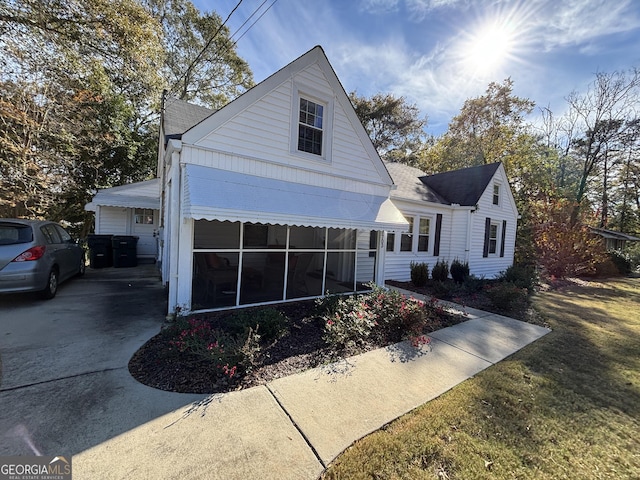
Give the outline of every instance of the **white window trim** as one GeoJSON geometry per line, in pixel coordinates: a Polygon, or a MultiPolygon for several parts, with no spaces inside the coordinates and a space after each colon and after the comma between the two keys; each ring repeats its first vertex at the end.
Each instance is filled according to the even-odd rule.
{"type": "Polygon", "coordinates": [[[291,110],[290,149],[290,153],[296,156],[315,161],[320,161],[331,162],[332,156],[332,142],[334,107],[334,99],[323,94],[311,88],[304,87],[294,82],[293,87],[291,110]],[[298,134],[299,122],[300,100],[302,98],[308,100],[323,106],[322,151],[322,155],[316,155],[311,153],[298,150],[298,134]]]}
{"type": "Polygon", "coordinates": [[[502,203],[503,193],[503,188],[501,182],[494,182],[493,185],[491,192],[491,203],[492,207],[497,208],[501,207],[502,203]],[[498,187],[498,203],[496,204],[493,202],[494,194],[495,187],[498,187]]]}
{"type": "Polygon", "coordinates": [[[424,255],[428,254],[433,251],[433,244],[435,236],[435,215],[429,214],[425,215],[415,214],[404,214],[405,218],[413,218],[413,229],[411,233],[412,239],[411,250],[401,250],[402,242],[402,236],[407,234],[406,233],[396,234],[396,243],[394,247],[393,253],[403,254],[424,255]],[[429,228],[428,237],[428,241],[427,250],[423,251],[418,250],[419,239],[420,233],[419,234],[420,220],[423,219],[429,219],[429,228]]]}
{"type": "MultiPolygon", "coordinates": [[[[490,257],[499,256],[500,250],[500,244],[502,224],[502,221],[494,221],[493,218],[489,226],[496,226],[496,247],[495,252],[491,252],[490,247],[490,243],[488,249],[488,256],[490,257]]],[[[488,240],[491,242],[491,235],[488,240]]]]}

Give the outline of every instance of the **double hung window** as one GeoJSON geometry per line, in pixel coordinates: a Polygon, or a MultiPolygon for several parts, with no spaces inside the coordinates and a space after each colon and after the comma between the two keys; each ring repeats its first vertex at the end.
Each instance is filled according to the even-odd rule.
{"type": "Polygon", "coordinates": [[[298,146],[298,150],[320,156],[323,156],[323,128],[324,106],[307,99],[301,97],[299,104],[298,146]]]}

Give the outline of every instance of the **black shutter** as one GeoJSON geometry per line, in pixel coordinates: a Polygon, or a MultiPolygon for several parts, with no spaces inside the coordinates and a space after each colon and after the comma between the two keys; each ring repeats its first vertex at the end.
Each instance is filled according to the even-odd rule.
{"type": "Polygon", "coordinates": [[[437,214],[436,218],[435,235],[433,255],[435,256],[439,256],[440,242],[441,236],[442,218],[442,214],[437,214]]]}
{"type": "Polygon", "coordinates": [[[490,232],[491,226],[491,218],[486,216],[485,225],[484,245],[483,250],[483,257],[488,257],[489,253],[490,232]]]}
{"type": "Polygon", "coordinates": [[[501,242],[500,253],[500,257],[504,257],[505,249],[505,243],[506,231],[507,221],[503,219],[502,229],[501,242]]]}

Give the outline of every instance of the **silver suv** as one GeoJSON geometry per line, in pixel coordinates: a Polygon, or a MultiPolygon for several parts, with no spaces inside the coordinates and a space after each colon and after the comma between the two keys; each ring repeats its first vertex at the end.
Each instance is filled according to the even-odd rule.
{"type": "Polygon", "coordinates": [[[43,298],[50,299],[56,295],[59,284],[76,275],[85,274],[85,257],[83,248],[58,224],[49,221],[14,219],[0,219],[0,293],[39,292],[43,298]]]}

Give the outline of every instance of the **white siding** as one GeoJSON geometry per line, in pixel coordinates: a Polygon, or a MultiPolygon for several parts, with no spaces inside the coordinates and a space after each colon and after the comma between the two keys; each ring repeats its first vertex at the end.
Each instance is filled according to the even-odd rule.
{"type": "Polygon", "coordinates": [[[95,226],[95,234],[118,235],[128,235],[129,215],[129,208],[111,207],[100,207],[99,220],[95,226]]]}
{"type": "MultiPolygon", "coordinates": [[[[359,182],[385,184],[386,180],[382,179],[367,150],[351,124],[349,117],[331,89],[331,85],[317,65],[312,65],[276,88],[198,141],[197,146],[204,147],[199,153],[193,152],[190,157],[183,156],[183,161],[219,168],[250,168],[253,175],[272,174],[278,164],[290,175],[298,176],[301,183],[318,184],[314,176],[335,178],[349,179],[359,182]],[[310,155],[292,153],[292,142],[297,142],[297,138],[292,138],[292,122],[296,122],[298,114],[296,105],[292,100],[298,88],[304,93],[306,88],[330,100],[333,107],[333,118],[328,123],[332,131],[324,131],[331,143],[329,158],[314,158],[310,155]]],[[[320,181],[327,182],[326,178],[320,181]]]]}
{"type": "Polygon", "coordinates": [[[500,167],[480,199],[477,211],[472,214],[472,225],[471,245],[469,263],[471,273],[479,277],[494,278],[513,264],[517,218],[518,214],[508,184],[503,167],[500,167]],[[486,217],[499,224],[497,252],[487,257],[483,257],[486,217]],[[507,222],[504,257],[500,257],[500,250],[503,220],[507,222]],[[500,184],[500,205],[493,205],[493,187],[496,182],[500,184]]]}
{"type": "Polygon", "coordinates": [[[452,246],[461,243],[456,234],[456,230],[452,228],[452,209],[445,207],[441,207],[431,204],[418,205],[414,203],[404,202],[399,199],[393,199],[394,204],[398,207],[405,216],[414,218],[414,238],[418,233],[419,218],[430,218],[430,230],[428,251],[424,252],[417,251],[417,240],[414,240],[412,251],[400,251],[401,234],[396,232],[394,251],[387,251],[385,258],[385,280],[410,281],[410,268],[411,262],[428,264],[430,271],[439,259],[450,263],[453,259],[452,252],[452,246]],[[438,214],[442,214],[442,221],[440,237],[440,248],[438,256],[434,256],[434,247],[436,235],[436,219],[438,214]]]}

